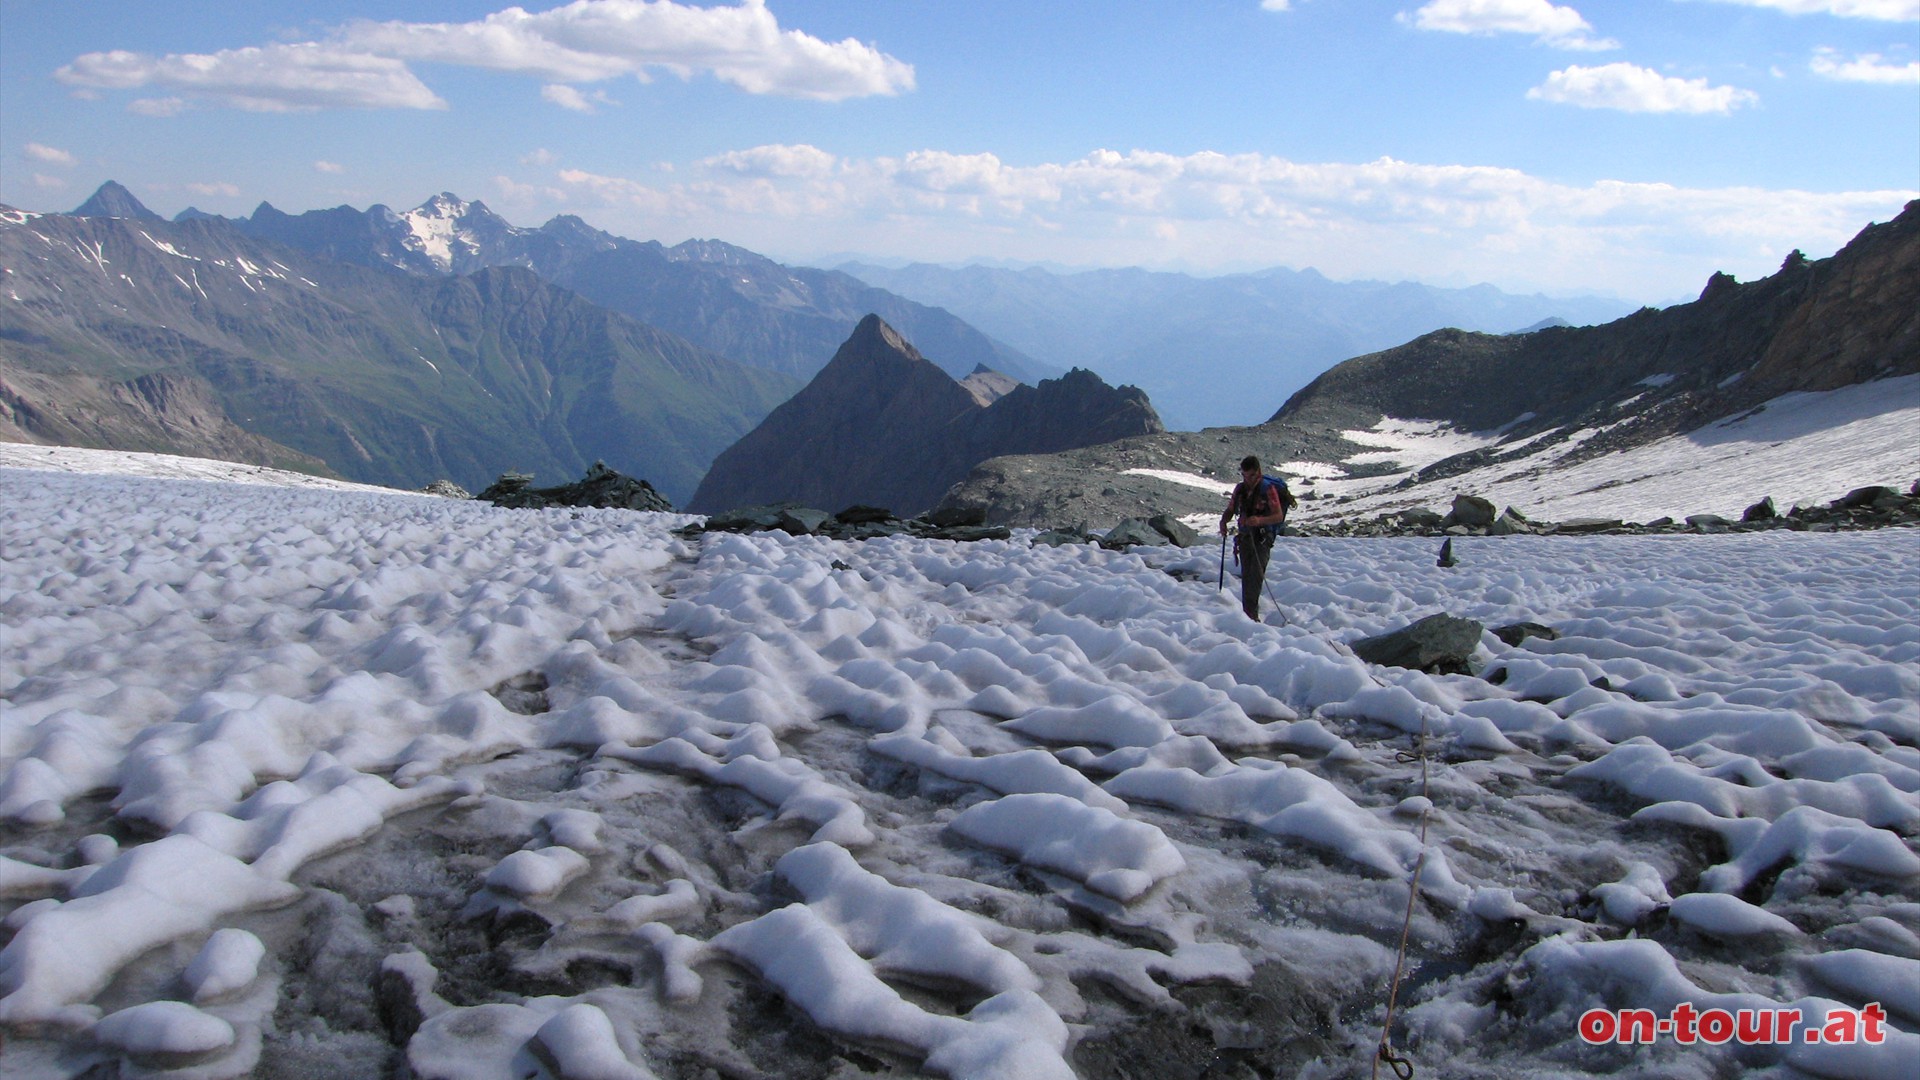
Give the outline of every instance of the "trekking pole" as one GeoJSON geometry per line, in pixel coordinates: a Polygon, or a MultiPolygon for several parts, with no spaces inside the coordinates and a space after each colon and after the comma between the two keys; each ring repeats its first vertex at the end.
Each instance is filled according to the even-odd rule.
{"type": "Polygon", "coordinates": [[[1221,546],[1219,580],[1217,584],[1217,591],[1223,591],[1224,587],[1224,574],[1226,558],[1226,552],[1227,534],[1223,529],[1221,536],[1221,546]]]}

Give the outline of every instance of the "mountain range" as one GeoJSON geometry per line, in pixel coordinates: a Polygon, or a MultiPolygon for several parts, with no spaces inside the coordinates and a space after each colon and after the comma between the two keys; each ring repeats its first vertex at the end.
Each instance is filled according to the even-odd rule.
{"type": "MultiPolygon", "coordinates": [[[[1745,284],[1715,273],[1696,301],[1589,327],[1550,326],[1527,334],[1498,335],[1446,329],[1336,365],[1305,386],[1262,424],[1143,436],[1053,455],[1007,457],[986,461],[943,499],[943,507],[983,510],[997,523],[1036,526],[1106,521],[1143,512],[1217,513],[1241,456],[1251,453],[1301,482],[1306,516],[1448,503],[1453,493],[1525,476],[1574,489],[1573,470],[1680,438],[1699,446],[1756,441],[1742,453],[1758,454],[1783,435],[1747,435],[1768,428],[1755,418],[1807,409],[1807,396],[1851,391],[1848,417],[1857,420],[1911,407],[1913,376],[1920,375],[1920,200],[1892,221],[1869,226],[1831,258],[1813,261],[1794,251],[1775,275],[1745,284]]],[[[1641,484],[1678,457],[1592,481],[1590,502],[1604,505],[1607,488],[1641,484]]],[[[1910,453],[1883,460],[1920,461],[1910,427],[1903,439],[1910,453]]],[[[1867,458],[1859,446],[1832,451],[1867,458]]]]}
{"type": "Polygon", "coordinates": [[[1553,323],[1589,324],[1608,321],[1632,311],[1632,305],[1603,298],[1508,294],[1487,285],[1452,290],[1408,282],[1334,282],[1312,270],[1279,269],[1209,278],[1131,268],[1062,273],[1034,268],[948,267],[920,264],[894,269],[854,262],[839,267],[873,285],[950,311],[996,339],[1054,363],[1091,368],[1109,379],[1145,389],[1170,429],[1191,431],[1210,425],[1257,423],[1295,391],[1339,361],[1396,345],[1442,327],[1506,333],[1553,323]]]}
{"type": "Polygon", "coordinates": [[[169,223],[112,180],[67,216],[7,211],[0,223],[0,255],[15,304],[0,309],[0,434],[8,438],[230,457],[402,487],[442,477],[476,489],[507,470],[566,480],[597,459],[649,479],[676,502],[685,502],[714,458],[819,370],[865,314],[878,313],[915,334],[953,377],[999,392],[1061,372],[1002,346],[946,312],[913,303],[834,271],[787,267],[720,241],[691,241],[672,247],[613,236],[566,215],[533,229],[515,227],[479,203],[444,193],[409,211],[344,207],[288,215],[263,202],[250,217],[228,219],[189,208],[169,223]]]}
{"type": "Polygon", "coordinates": [[[929,508],[978,462],[1004,454],[1045,453],[1164,430],[1145,394],[1132,387],[1114,388],[1083,368],[1033,386],[979,385],[985,380],[955,381],[877,315],[869,315],[808,385],[717,458],[687,509],[712,514],[735,507],[789,500],[834,510],[862,504],[914,515],[929,508]]]}
{"type": "MultiPolygon", "coordinates": [[[[34,214],[0,209],[0,436],[31,441],[224,457],[332,473],[363,482],[413,488],[440,477],[476,489],[506,471],[524,471],[557,481],[577,477],[596,459],[648,479],[675,500],[687,499],[713,458],[801,385],[793,375],[739,363],[601,306],[518,267],[487,268],[464,276],[423,276],[337,261],[251,236],[223,219],[201,216],[169,223],[131,211],[108,217],[34,214]]],[[[89,204],[131,210],[110,190],[89,204]]]]}
{"type": "Polygon", "coordinates": [[[1004,345],[943,310],[916,303],[837,271],[785,266],[753,252],[716,240],[690,240],[671,247],[623,238],[595,229],[574,215],[557,216],[538,228],[514,227],[482,203],[443,193],[402,214],[379,204],[362,211],[346,206],[288,215],[263,202],[250,217],[232,220],[239,231],[357,265],[395,268],[426,276],[467,274],[487,267],[520,266],[595,303],[681,337],[710,352],[805,380],[822,368],[864,315],[877,314],[917,341],[956,379],[984,367],[1030,383],[1062,372],[1004,345]]]}

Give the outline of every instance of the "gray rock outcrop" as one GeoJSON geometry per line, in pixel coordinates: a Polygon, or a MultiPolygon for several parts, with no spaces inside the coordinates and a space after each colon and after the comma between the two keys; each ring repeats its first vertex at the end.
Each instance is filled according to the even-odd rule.
{"type": "Polygon", "coordinates": [[[520,473],[507,473],[475,497],[502,507],[532,509],[551,507],[587,507],[669,512],[673,510],[671,503],[645,480],[624,476],[596,460],[579,482],[541,489],[532,489],[530,476],[520,473]]]}
{"type": "Polygon", "coordinates": [[[1438,613],[1419,620],[1399,630],[1354,641],[1350,647],[1356,656],[1369,663],[1420,670],[1432,674],[1470,674],[1469,660],[1480,641],[1483,625],[1475,620],[1438,613]]]}

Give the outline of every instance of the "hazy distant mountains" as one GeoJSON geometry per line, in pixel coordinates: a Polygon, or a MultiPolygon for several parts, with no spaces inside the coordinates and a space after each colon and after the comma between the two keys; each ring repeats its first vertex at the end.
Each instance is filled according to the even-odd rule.
{"type": "Polygon", "coordinates": [[[1109,521],[1148,509],[1186,513],[1219,511],[1218,495],[1129,470],[1166,470],[1230,480],[1239,457],[1252,452],[1299,475],[1310,472],[1354,492],[1390,488],[1445,506],[1449,491],[1480,470],[1557,470],[1746,413],[1789,392],[1830,390],[1920,372],[1920,200],[1891,222],[1869,226],[1831,259],[1808,260],[1795,251],[1771,277],[1743,284],[1716,273],[1694,303],[1640,312],[1601,326],[1548,328],[1520,336],[1444,330],[1334,366],[1293,396],[1263,425],[1148,436],[1056,455],[1001,458],[984,463],[946,498],[949,505],[986,508],[993,522],[1040,525],[1109,521]],[[1356,442],[1355,433],[1407,427],[1410,420],[1445,431],[1482,433],[1481,446],[1414,469],[1396,466],[1378,441],[1356,442]]]}
{"type": "Polygon", "coordinates": [[[794,376],[735,362],[603,307],[519,267],[488,268],[462,276],[424,276],[336,261],[249,235],[222,218],[156,221],[123,191],[106,190],[88,205],[114,210],[115,217],[40,215],[0,209],[0,266],[6,269],[0,307],[0,437],[209,456],[333,472],[358,481],[415,488],[442,476],[476,490],[507,470],[526,471],[550,483],[576,478],[596,459],[650,481],[677,501],[685,501],[712,460],[800,386],[794,376]]]}
{"type": "Polygon", "coordinates": [[[774,410],[760,426],[718,457],[687,509],[709,514],[741,506],[791,500],[835,512],[858,503],[914,515],[930,508],[977,463],[999,455],[1058,451],[1164,430],[1145,394],[1131,387],[1112,388],[1091,372],[1079,370],[1035,386],[1017,385],[1000,397],[951,378],[878,316],[866,317],[827,365],[803,390],[774,410]]]}
{"type": "Polygon", "coordinates": [[[465,274],[491,266],[521,266],[608,309],[633,317],[731,359],[805,379],[824,366],[862,317],[875,312],[922,344],[930,357],[958,379],[983,366],[1031,383],[1061,371],[995,341],[948,312],[902,298],[837,271],[788,267],[744,249],[714,240],[692,240],[670,248],[653,241],[639,242],[603,232],[568,214],[535,228],[514,227],[482,204],[444,193],[403,214],[377,204],[363,211],[344,206],[290,216],[263,202],[249,218],[233,219],[240,231],[357,265],[396,268],[423,275],[465,274]]]}
{"type": "Polygon", "coordinates": [[[898,270],[850,262],[840,268],[875,286],[946,309],[995,338],[1052,363],[1091,368],[1110,380],[1144,388],[1171,429],[1188,431],[1209,425],[1257,423],[1298,388],[1343,359],[1379,350],[1443,327],[1505,333],[1556,320],[1579,324],[1604,322],[1628,313],[1633,305],[1594,297],[1561,299],[1506,294],[1488,285],[1448,290],[1413,283],[1333,282],[1314,272],[1282,269],[1212,278],[1129,269],[1060,274],[1038,269],[950,268],[920,264],[898,270]]]}

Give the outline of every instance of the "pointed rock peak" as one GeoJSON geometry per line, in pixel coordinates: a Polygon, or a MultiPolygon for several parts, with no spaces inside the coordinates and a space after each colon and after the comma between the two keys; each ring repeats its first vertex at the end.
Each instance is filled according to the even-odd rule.
{"type": "Polygon", "coordinates": [[[1732,275],[1721,271],[1716,271],[1709,279],[1698,299],[1703,300],[1728,292],[1736,287],[1738,282],[1732,275]]]}
{"type": "Polygon", "coordinates": [[[897,354],[911,360],[924,361],[923,357],[913,345],[876,314],[868,314],[860,322],[836,355],[854,355],[865,356],[897,354]]]}
{"type": "Polygon", "coordinates": [[[72,212],[73,216],[116,218],[125,218],[144,221],[160,222],[164,219],[146,207],[127,189],[115,181],[109,180],[101,185],[91,197],[72,212]]]}

